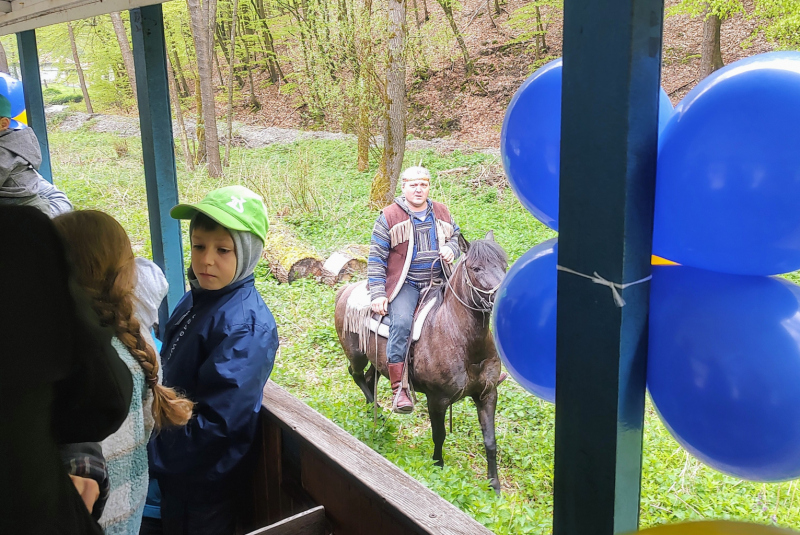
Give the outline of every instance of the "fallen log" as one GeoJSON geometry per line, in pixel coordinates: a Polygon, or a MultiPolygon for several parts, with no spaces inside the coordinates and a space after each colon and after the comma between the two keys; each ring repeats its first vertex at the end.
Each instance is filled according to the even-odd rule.
{"type": "Polygon", "coordinates": [[[289,228],[281,224],[271,224],[266,238],[262,255],[269,265],[271,271],[280,283],[290,283],[298,279],[308,277],[320,277],[322,273],[322,259],[312,247],[301,242],[292,232],[289,228]]]}
{"type": "Polygon", "coordinates": [[[322,269],[321,281],[328,285],[332,286],[340,282],[346,282],[357,275],[366,275],[367,259],[369,252],[369,246],[363,245],[349,245],[341,250],[333,253],[325,262],[322,269]]]}

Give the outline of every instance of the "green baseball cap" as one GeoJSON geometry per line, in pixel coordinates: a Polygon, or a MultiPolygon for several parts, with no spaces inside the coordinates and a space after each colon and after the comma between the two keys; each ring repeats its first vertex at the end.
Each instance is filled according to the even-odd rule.
{"type": "Polygon", "coordinates": [[[5,118],[11,118],[11,104],[8,98],[1,94],[0,95],[0,117],[5,118]]]}
{"type": "Polygon", "coordinates": [[[191,219],[197,212],[201,212],[214,220],[224,227],[230,229],[249,232],[260,238],[264,243],[268,227],[268,220],[265,206],[261,197],[247,188],[239,185],[235,185],[214,190],[208,193],[203,200],[194,204],[178,204],[170,210],[171,217],[175,219],[191,219]]]}

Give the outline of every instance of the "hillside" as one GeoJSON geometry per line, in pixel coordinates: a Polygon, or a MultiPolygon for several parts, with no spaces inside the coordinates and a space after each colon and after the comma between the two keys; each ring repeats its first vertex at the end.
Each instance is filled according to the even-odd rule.
{"type": "MultiPolygon", "coordinates": [[[[443,50],[438,56],[451,58],[422,72],[415,72],[409,61],[407,84],[409,101],[409,135],[420,138],[446,137],[478,147],[498,147],[501,127],[506,107],[516,90],[530,73],[536,57],[526,44],[509,44],[520,33],[508,23],[514,11],[529,3],[522,0],[507,0],[499,16],[487,17],[485,0],[465,0],[455,15],[457,24],[464,35],[467,48],[475,64],[475,73],[466,83],[464,63],[451,32],[448,40],[451,50],[443,50]]],[[[676,14],[665,19],[662,85],[675,104],[697,83],[703,26],[702,19],[676,14]]],[[[248,124],[264,126],[305,127],[295,96],[282,94],[274,85],[258,84],[262,110],[254,114],[242,106],[236,117],[248,124]]],[[[772,50],[773,46],[760,34],[745,49],[743,45],[757,27],[757,23],[740,14],[723,23],[721,33],[723,61],[727,64],[748,56],[772,50]]],[[[542,7],[542,17],[551,19],[546,28],[547,57],[561,56],[562,25],[561,10],[542,7]]],[[[432,18],[424,24],[446,25],[441,8],[435,0],[427,1],[432,18]]],[[[336,130],[338,125],[325,124],[325,129],[336,130]]],[[[676,4],[678,0],[667,0],[667,8],[676,4]]],[[[409,24],[413,24],[413,12],[409,8],[409,24]]],[[[748,12],[752,11],[749,2],[745,1],[748,12]]]]}

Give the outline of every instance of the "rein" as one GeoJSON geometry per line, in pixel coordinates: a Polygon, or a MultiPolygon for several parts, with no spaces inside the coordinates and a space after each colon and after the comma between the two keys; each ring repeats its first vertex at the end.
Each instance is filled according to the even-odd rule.
{"type": "Polygon", "coordinates": [[[449,279],[444,268],[442,270],[448,287],[459,302],[465,307],[471,310],[483,313],[483,314],[490,313],[493,307],[493,304],[490,299],[493,294],[498,290],[500,283],[489,290],[484,290],[475,286],[470,279],[465,266],[464,262],[459,262],[449,279]],[[460,297],[451,285],[451,281],[455,272],[463,263],[462,278],[464,282],[470,289],[470,296],[473,306],[471,306],[464,301],[460,297]],[[477,301],[473,292],[477,292],[478,296],[477,301]]]}

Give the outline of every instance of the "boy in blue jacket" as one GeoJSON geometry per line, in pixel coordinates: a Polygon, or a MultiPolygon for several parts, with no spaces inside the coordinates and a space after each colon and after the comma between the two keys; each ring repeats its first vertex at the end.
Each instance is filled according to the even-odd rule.
{"type": "Polygon", "coordinates": [[[191,265],[188,275],[191,287],[178,304],[163,331],[161,354],[164,384],[178,390],[195,402],[194,417],[184,428],[164,430],[152,439],[148,447],[151,477],[158,479],[162,495],[160,508],[164,535],[233,534],[235,528],[236,492],[244,466],[242,462],[254,440],[264,386],[272,369],[278,345],[277,329],[272,315],[255,288],[253,271],[261,256],[268,225],[265,207],[260,197],[243,186],[231,186],[212,191],[200,203],[176,205],[169,214],[175,219],[190,219],[191,265]]]}

